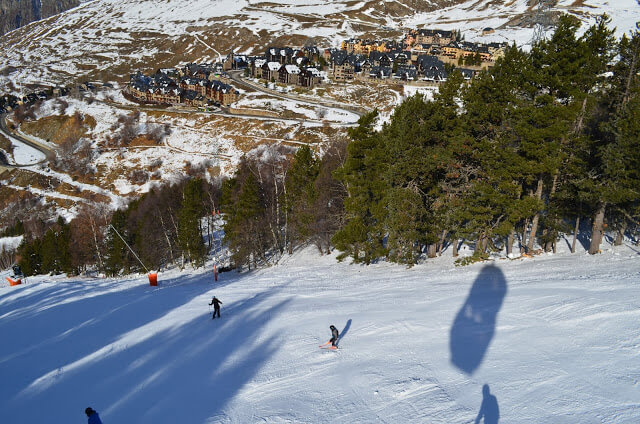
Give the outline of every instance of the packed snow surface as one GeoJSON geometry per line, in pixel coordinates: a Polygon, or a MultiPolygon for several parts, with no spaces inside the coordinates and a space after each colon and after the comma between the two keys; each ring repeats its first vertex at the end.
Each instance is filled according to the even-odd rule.
{"type": "MultiPolygon", "coordinates": [[[[319,257],[313,249],[301,251],[272,267],[246,273],[223,273],[215,284],[210,263],[206,271],[168,271],[159,274],[159,287],[150,287],[145,276],[114,279],[72,279],[35,276],[19,287],[0,286],[0,423],[83,422],[87,405],[97,410],[105,423],[473,423],[483,404],[483,385],[487,385],[486,403],[497,402],[500,423],[637,423],[640,416],[638,352],[640,345],[640,255],[635,245],[610,248],[600,255],[558,253],[529,259],[503,260],[456,268],[449,254],[411,268],[384,263],[365,266],[336,263],[334,256],[319,257]],[[330,337],[330,323],[342,333],[337,352],[317,348],[330,337]],[[214,294],[223,302],[221,319],[211,320],[208,303],[214,294]]],[[[487,407],[488,418],[495,417],[495,411],[487,407]]]]}

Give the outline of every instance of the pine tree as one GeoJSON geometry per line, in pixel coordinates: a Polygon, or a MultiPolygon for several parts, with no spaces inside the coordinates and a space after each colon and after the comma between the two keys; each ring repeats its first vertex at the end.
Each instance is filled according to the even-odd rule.
{"type": "Polygon", "coordinates": [[[314,182],[315,191],[317,195],[312,209],[314,214],[313,223],[313,238],[320,252],[329,254],[331,250],[331,240],[343,223],[344,211],[344,200],[347,195],[346,187],[334,175],[335,171],[343,165],[346,155],[347,142],[341,139],[333,141],[331,146],[324,154],[320,163],[317,177],[314,182]]]}
{"type": "Polygon", "coordinates": [[[29,239],[28,237],[25,237],[18,249],[18,254],[20,258],[18,263],[22,271],[25,276],[34,275],[42,274],[42,259],[40,254],[42,241],[38,238],[29,239]]]}
{"type": "Polygon", "coordinates": [[[391,258],[402,262],[415,263],[423,247],[428,244],[436,244],[440,228],[439,216],[436,210],[440,194],[439,182],[444,178],[447,156],[447,145],[446,129],[450,122],[439,102],[425,102],[421,95],[417,95],[406,100],[395,110],[390,123],[384,127],[381,136],[384,141],[385,155],[395,160],[393,166],[388,167],[384,177],[389,189],[386,194],[385,203],[388,214],[385,221],[385,228],[388,232],[388,246],[391,258]],[[415,214],[412,220],[408,218],[407,213],[415,214]]]}
{"type": "Polygon", "coordinates": [[[470,142],[462,138],[457,149],[467,172],[467,187],[463,194],[456,216],[458,237],[477,240],[476,253],[481,256],[494,236],[511,236],[516,225],[529,213],[529,209],[537,205],[522,195],[527,181],[528,168],[520,150],[521,138],[516,129],[516,125],[523,115],[519,113],[520,109],[531,104],[535,91],[532,85],[532,72],[529,55],[512,45],[492,69],[479,75],[464,94],[465,107],[464,126],[470,142]]]}
{"type": "Polygon", "coordinates": [[[70,224],[65,222],[63,218],[59,216],[57,223],[58,232],[57,233],[57,263],[58,267],[55,271],[62,272],[69,274],[73,272],[71,253],[71,231],[70,224]]]}
{"type": "Polygon", "coordinates": [[[43,273],[49,273],[58,274],[57,257],[57,236],[55,231],[53,228],[49,228],[43,237],[41,246],[42,270],[43,273]]]}
{"type": "Polygon", "coordinates": [[[201,218],[205,215],[204,204],[204,193],[202,187],[202,181],[199,179],[190,179],[185,185],[183,189],[183,196],[181,208],[178,214],[178,241],[180,246],[196,268],[204,265],[207,251],[202,235],[201,218]]]}
{"type": "Polygon", "coordinates": [[[379,115],[376,110],[361,117],[358,122],[358,127],[349,129],[349,135],[352,141],[347,147],[347,157],[343,166],[336,171],[336,177],[346,185],[348,195],[345,201],[345,223],[342,229],[337,232],[333,238],[334,245],[343,252],[338,259],[343,259],[347,256],[351,256],[355,262],[361,262],[369,263],[385,252],[383,246],[384,229],[383,225],[385,212],[383,201],[387,188],[382,177],[388,165],[389,158],[384,155],[379,134],[373,129],[379,115]]]}
{"type": "Polygon", "coordinates": [[[308,146],[304,146],[297,150],[290,168],[287,173],[286,186],[286,207],[288,210],[290,234],[289,239],[290,246],[300,242],[307,242],[311,237],[313,229],[314,217],[314,206],[315,202],[318,197],[318,193],[314,184],[319,172],[319,161],[313,157],[313,153],[308,146]]]}
{"type": "Polygon", "coordinates": [[[121,236],[131,245],[133,241],[127,228],[127,219],[128,213],[124,210],[116,210],[112,215],[106,243],[107,247],[105,264],[105,268],[108,275],[114,276],[123,271],[126,274],[130,272],[133,266],[131,253],[123,241],[120,237],[121,236]]]}
{"type": "Polygon", "coordinates": [[[232,259],[237,266],[247,265],[249,268],[257,266],[258,260],[266,260],[266,229],[264,223],[264,203],[262,199],[261,189],[255,177],[251,172],[247,163],[243,161],[239,166],[235,178],[223,182],[222,193],[222,206],[225,214],[224,239],[232,253],[232,259]]]}
{"type": "Polygon", "coordinates": [[[640,47],[640,33],[635,30],[630,39],[625,36],[620,41],[617,48],[619,60],[613,68],[613,75],[607,85],[606,90],[589,118],[575,155],[572,159],[575,167],[580,169],[580,173],[571,182],[580,193],[580,197],[589,199],[593,212],[592,236],[589,253],[594,254],[599,251],[604,232],[607,211],[626,216],[634,207],[638,200],[638,187],[640,183],[637,172],[638,158],[637,140],[638,134],[638,100],[639,82],[638,74],[640,47]]]}
{"type": "Polygon", "coordinates": [[[59,274],[62,272],[72,273],[71,258],[69,247],[70,239],[70,230],[69,225],[65,223],[63,218],[59,217],[55,225],[51,226],[47,231],[43,237],[40,252],[42,260],[42,273],[48,273],[59,274]]]}

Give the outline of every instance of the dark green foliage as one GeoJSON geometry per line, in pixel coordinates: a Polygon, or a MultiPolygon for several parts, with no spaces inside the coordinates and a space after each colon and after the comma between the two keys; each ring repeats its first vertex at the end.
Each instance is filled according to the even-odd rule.
{"type": "Polygon", "coordinates": [[[383,222],[385,213],[384,198],[387,187],[383,177],[388,165],[389,158],[384,156],[380,147],[382,142],[373,128],[377,120],[378,112],[374,111],[360,118],[358,127],[349,130],[349,134],[353,141],[347,147],[347,157],[343,166],[336,173],[336,177],[347,187],[348,195],[344,200],[345,210],[345,219],[344,226],[333,236],[333,243],[340,250],[344,252],[340,257],[350,256],[357,262],[361,261],[369,263],[384,252],[382,241],[384,234],[383,222]]]}
{"type": "Polygon", "coordinates": [[[178,214],[178,242],[180,247],[195,267],[203,266],[207,250],[203,238],[203,231],[201,223],[202,217],[206,214],[203,184],[200,179],[190,179],[185,185],[182,192],[183,196],[180,210],[178,214]]]}
{"type": "Polygon", "coordinates": [[[290,231],[289,240],[289,244],[298,244],[310,240],[312,233],[315,220],[315,203],[318,197],[318,193],[314,184],[319,173],[319,161],[315,159],[311,150],[308,146],[302,146],[295,154],[291,165],[287,173],[286,185],[286,206],[289,218],[289,227],[290,231]]]}
{"type": "Polygon", "coordinates": [[[111,275],[157,269],[180,260],[180,264],[184,266],[185,260],[197,268],[204,264],[208,250],[203,238],[202,218],[209,212],[209,201],[206,195],[206,185],[201,179],[189,179],[179,184],[160,187],[153,190],[129,204],[125,210],[118,210],[113,213],[107,234],[106,245],[105,270],[111,275]],[[124,240],[130,246],[139,258],[142,265],[125,244],[124,240]],[[121,235],[124,241],[116,234],[115,229],[121,235]]]}
{"type": "Polygon", "coordinates": [[[19,247],[18,252],[20,259],[18,262],[22,270],[23,274],[27,276],[41,274],[42,272],[42,263],[41,250],[42,240],[37,238],[35,239],[29,240],[25,238],[19,247]]]}
{"type": "Polygon", "coordinates": [[[106,253],[105,270],[108,275],[116,276],[122,272],[126,274],[138,270],[138,265],[126,244],[130,246],[134,244],[134,235],[128,230],[127,225],[128,212],[124,210],[117,210],[112,214],[110,225],[108,229],[106,245],[107,247],[106,253]]]}
{"type": "Polygon", "coordinates": [[[331,253],[331,238],[342,227],[344,215],[344,200],[347,195],[346,187],[334,175],[335,171],[343,165],[346,155],[346,148],[347,144],[343,139],[334,142],[330,148],[324,155],[319,164],[318,174],[314,182],[315,201],[312,208],[313,212],[313,221],[311,233],[311,239],[316,245],[321,253],[331,253]]]}
{"type": "Polygon", "coordinates": [[[232,259],[237,266],[247,265],[249,268],[266,259],[268,247],[267,241],[268,235],[266,229],[264,200],[260,185],[246,162],[242,162],[236,173],[236,177],[225,182],[222,188],[222,209],[226,217],[224,228],[225,234],[225,240],[232,254],[232,259]]]}
{"type": "Polygon", "coordinates": [[[0,237],[12,237],[22,235],[25,233],[24,225],[22,221],[18,220],[16,220],[14,224],[7,227],[4,231],[0,232],[0,237]]]}
{"type": "Polygon", "coordinates": [[[53,274],[68,273],[72,273],[70,246],[71,234],[70,225],[66,223],[60,216],[56,223],[49,227],[42,238],[25,238],[18,250],[20,258],[19,263],[25,275],[45,274],[49,273],[53,274]]]}
{"type": "Polygon", "coordinates": [[[171,263],[190,261],[195,267],[203,265],[208,251],[203,239],[202,219],[208,212],[212,200],[218,197],[218,187],[214,185],[209,186],[199,179],[191,179],[176,185],[168,185],[156,188],[139,198],[129,203],[126,209],[115,210],[109,217],[107,210],[85,206],[81,208],[77,217],[67,225],[61,218],[54,224],[45,225],[39,238],[27,232],[19,251],[21,268],[29,275],[40,273],[60,273],[77,274],[90,270],[96,270],[113,276],[128,273],[159,269],[171,263]]]}
{"type": "Polygon", "coordinates": [[[608,19],[605,15],[578,37],[579,22],[575,18],[563,16],[553,37],[534,46],[529,54],[512,45],[493,68],[480,74],[461,92],[459,76],[452,74],[433,101],[426,102],[418,96],[404,100],[380,132],[372,131],[371,116],[363,117],[358,128],[350,133],[352,140],[344,166],[337,172],[349,193],[345,201],[345,224],[333,239],[337,247],[357,261],[369,262],[382,254],[399,262],[414,264],[426,247],[429,257],[445,238],[476,240],[476,257],[483,258],[487,248],[497,249],[504,239],[518,232],[530,250],[537,239],[545,248],[552,248],[560,232],[570,231],[563,216],[571,220],[599,211],[602,215],[606,205],[616,205],[607,217],[620,232],[633,223],[639,208],[638,116],[637,85],[638,34],[620,40],[613,78],[605,78],[605,72],[614,56],[612,31],[607,28],[608,19]]]}

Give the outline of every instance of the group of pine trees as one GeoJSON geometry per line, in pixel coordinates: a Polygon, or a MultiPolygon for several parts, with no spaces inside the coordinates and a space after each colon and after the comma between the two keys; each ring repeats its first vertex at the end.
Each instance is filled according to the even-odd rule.
{"type": "Polygon", "coordinates": [[[605,15],[579,36],[579,21],[563,15],[552,38],[535,44],[528,52],[511,45],[494,66],[467,83],[454,71],[431,102],[418,95],[406,99],[379,130],[377,111],[363,116],[349,132],[349,141],[334,142],[320,157],[306,146],[295,150],[280,146],[264,147],[242,158],[233,177],[213,184],[194,178],[153,190],[114,213],[86,206],[70,224],[60,220],[37,236],[27,233],[19,251],[24,273],[62,272],[79,273],[91,268],[113,275],[143,270],[127,244],[150,270],[173,264],[201,266],[212,246],[211,212],[220,209],[224,218],[224,239],[234,266],[252,268],[272,261],[302,245],[315,244],[322,254],[336,248],[356,262],[369,263],[380,258],[411,265],[425,257],[435,257],[449,245],[454,256],[463,241],[474,245],[473,261],[485,258],[490,251],[531,252],[536,244],[554,252],[560,234],[574,234],[572,251],[581,222],[591,224],[589,253],[598,253],[605,233],[613,236],[618,245],[626,234],[637,232],[640,219],[640,34],[636,31],[616,41],[605,15]]]}
{"type": "Polygon", "coordinates": [[[473,243],[474,256],[466,261],[485,259],[490,251],[500,250],[509,255],[514,247],[530,254],[537,245],[555,251],[560,234],[574,234],[573,251],[580,222],[591,221],[589,253],[598,253],[606,230],[620,244],[625,233],[637,229],[640,218],[640,125],[638,62],[640,36],[637,31],[616,41],[605,15],[579,36],[579,20],[563,15],[552,37],[533,46],[529,52],[512,45],[490,70],[481,73],[467,85],[461,74],[453,72],[431,102],[418,95],[406,99],[379,130],[377,111],[361,117],[358,127],[349,130],[350,141],[345,153],[338,150],[317,160],[308,148],[300,148],[291,161],[274,154],[243,160],[234,177],[223,184],[222,203],[226,215],[225,236],[236,263],[254,266],[299,245],[315,242],[322,252],[335,245],[343,258],[350,256],[354,261],[367,263],[380,258],[412,265],[425,256],[434,257],[449,245],[455,257],[462,242],[473,243]]]}
{"type": "Polygon", "coordinates": [[[225,218],[224,239],[230,251],[233,263],[237,266],[254,267],[261,263],[276,260],[285,252],[292,253],[295,247],[311,243],[316,245],[321,253],[330,252],[332,235],[341,227],[344,209],[343,202],[347,192],[344,186],[334,175],[344,162],[346,143],[337,141],[324,153],[321,159],[317,158],[309,147],[303,146],[292,155],[282,148],[270,147],[256,155],[244,157],[238,167],[234,177],[223,182],[221,203],[225,218]]]}
{"type": "Polygon", "coordinates": [[[213,242],[213,222],[220,191],[220,185],[207,183],[197,178],[191,178],[176,184],[159,187],[129,203],[125,209],[110,211],[102,207],[93,207],[85,205],[71,222],[67,223],[61,218],[44,230],[26,232],[24,239],[18,250],[19,264],[26,275],[53,273],[79,274],[91,269],[109,275],[159,269],[171,264],[202,266],[213,242]]]}
{"type": "Polygon", "coordinates": [[[528,53],[513,45],[497,63],[466,86],[459,74],[453,73],[431,102],[417,95],[404,101],[380,131],[375,131],[376,112],[361,118],[359,128],[352,131],[346,162],[338,174],[348,188],[344,224],[333,239],[336,247],[356,261],[369,262],[380,257],[412,265],[424,254],[433,257],[446,245],[452,245],[454,256],[460,240],[474,240],[476,258],[484,258],[490,248],[511,253],[515,240],[523,251],[532,251],[536,241],[547,250],[554,250],[559,233],[577,232],[581,219],[593,219],[589,253],[598,252],[605,230],[615,233],[618,244],[627,230],[638,225],[640,214],[640,107],[638,67],[640,35],[637,31],[616,41],[605,15],[579,36],[579,23],[574,17],[562,16],[551,39],[535,44],[528,53]]]}

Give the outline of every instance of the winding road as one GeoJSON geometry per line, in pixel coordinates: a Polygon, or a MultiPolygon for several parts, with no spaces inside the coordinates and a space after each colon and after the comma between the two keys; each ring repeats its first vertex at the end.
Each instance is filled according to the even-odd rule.
{"type": "MultiPolygon", "coordinates": [[[[368,111],[364,108],[332,101],[308,99],[286,93],[278,92],[269,89],[242,78],[243,71],[230,71],[229,74],[232,81],[239,86],[252,91],[262,92],[268,96],[350,113],[359,117],[368,111]]],[[[5,154],[0,151],[0,173],[13,169],[30,167],[47,161],[49,156],[55,153],[53,148],[34,139],[9,128],[6,119],[6,112],[0,115],[0,133],[10,140],[30,147],[42,153],[44,158],[34,163],[24,164],[9,163],[5,154]]],[[[271,121],[306,123],[324,123],[324,121],[311,119],[297,118],[271,117],[258,114],[253,114],[248,111],[244,111],[240,113],[230,113],[222,110],[210,112],[205,112],[189,110],[172,109],[171,112],[192,114],[197,113],[211,114],[225,117],[255,119],[271,121]]],[[[217,157],[223,160],[231,159],[230,155],[218,154],[204,154],[200,152],[189,152],[171,145],[166,142],[162,146],[156,147],[163,147],[176,152],[217,157]]],[[[164,109],[150,106],[138,105],[130,109],[159,111],[164,109]]],[[[347,127],[357,126],[357,122],[331,122],[332,125],[347,127]]],[[[306,144],[295,140],[269,138],[281,142],[297,144],[306,144]]],[[[127,108],[123,104],[117,106],[127,108]]]]}
{"type": "Polygon", "coordinates": [[[8,169],[29,167],[37,164],[46,162],[48,155],[54,152],[52,148],[20,134],[12,131],[8,128],[6,120],[6,113],[0,114],[0,133],[10,140],[13,139],[39,151],[45,156],[45,158],[37,162],[29,164],[9,164],[4,154],[0,155],[0,172],[8,169]]]}

